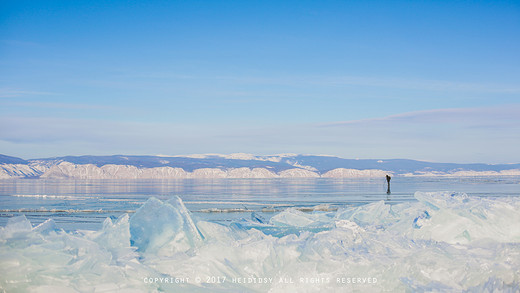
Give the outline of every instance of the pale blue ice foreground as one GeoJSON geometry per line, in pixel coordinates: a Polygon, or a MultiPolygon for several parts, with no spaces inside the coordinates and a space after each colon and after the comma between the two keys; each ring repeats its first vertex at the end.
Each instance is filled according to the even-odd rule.
{"type": "Polygon", "coordinates": [[[473,198],[461,193],[440,192],[436,193],[417,192],[414,197],[419,201],[392,205],[380,202],[328,212],[305,213],[295,209],[288,209],[265,221],[253,214],[250,220],[244,220],[227,226],[203,221],[194,222],[189,212],[180,199],[176,197],[166,202],[151,198],[131,217],[125,214],[114,222],[107,217],[101,230],[96,232],[85,231],[67,232],[57,228],[52,219],[34,228],[24,216],[9,219],[8,225],[0,230],[0,291],[11,292],[293,292],[378,292],[382,291],[439,292],[520,292],[520,198],[473,198]]]}

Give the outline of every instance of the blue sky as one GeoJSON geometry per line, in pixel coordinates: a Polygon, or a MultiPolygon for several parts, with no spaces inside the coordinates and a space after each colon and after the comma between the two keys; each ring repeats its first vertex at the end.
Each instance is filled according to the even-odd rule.
{"type": "Polygon", "coordinates": [[[486,162],[495,163],[520,162],[520,3],[516,1],[0,1],[0,153],[26,158],[90,154],[177,154],[246,152],[257,154],[293,153],[328,154],[349,158],[404,158],[448,162],[486,162]]]}

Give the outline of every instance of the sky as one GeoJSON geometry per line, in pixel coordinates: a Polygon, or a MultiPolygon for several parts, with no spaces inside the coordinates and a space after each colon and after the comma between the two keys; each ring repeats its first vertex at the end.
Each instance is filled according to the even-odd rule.
{"type": "Polygon", "coordinates": [[[0,1],[0,153],[26,159],[70,155],[177,155],[201,153],[251,153],[259,155],[286,153],[335,155],[340,157],[381,159],[404,158],[440,162],[520,163],[520,1],[109,1],[0,1]]]}

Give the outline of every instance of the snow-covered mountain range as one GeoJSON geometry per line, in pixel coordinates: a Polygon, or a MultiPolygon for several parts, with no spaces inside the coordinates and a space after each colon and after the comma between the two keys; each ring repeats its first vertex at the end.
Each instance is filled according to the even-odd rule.
{"type": "Polygon", "coordinates": [[[520,164],[470,164],[436,163],[402,159],[379,160],[375,159],[345,159],[333,156],[285,154],[258,156],[250,154],[237,153],[228,155],[214,154],[208,154],[177,156],[127,156],[123,155],[103,156],[69,156],[26,160],[0,154],[0,179],[17,178],[60,178],[83,179],[159,179],[192,178],[303,178],[326,177],[346,178],[355,177],[383,177],[387,174],[401,176],[485,176],[520,175],[520,164]]]}

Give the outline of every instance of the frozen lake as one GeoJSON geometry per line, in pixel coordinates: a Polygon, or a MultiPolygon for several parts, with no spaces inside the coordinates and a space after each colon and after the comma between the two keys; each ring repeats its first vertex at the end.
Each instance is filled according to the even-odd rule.
{"type": "Polygon", "coordinates": [[[289,207],[297,207],[307,210],[321,204],[328,204],[330,209],[363,204],[383,200],[390,204],[415,200],[413,194],[417,191],[447,191],[464,192],[471,196],[488,197],[520,196],[520,177],[465,177],[461,178],[419,177],[394,177],[391,182],[391,195],[386,194],[386,180],[381,178],[330,179],[326,178],[308,179],[193,179],[171,180],[45,180],[35,179],[13,180],[0,180],[0,226],[5,226],[9,217],[23,214],[34,224],[38,224],[50,218],[54,219],[59,227],[69,230],[83,229],[98,230],[106,217],[116,218],[124,213],[132,213],[152,196],[165,201],[174,196],[179,196],[195,218],[224,223],[245,217],[249,218],[252,210],[267,219],[274,214],[289,207]]]}
{"type": "Polygon", "coordinates": [[[0,236],[0,291],[15,292],[356,292],[519,292],[520,283],[520,177],[476,178],[396,178],[392,178],[392,193],[387,195],[385,179],[236,179],[157,181],[92,181],[0,180],[1,217],[0,236]]]}

